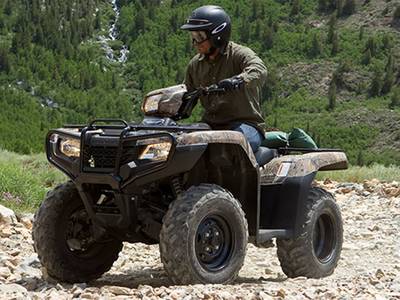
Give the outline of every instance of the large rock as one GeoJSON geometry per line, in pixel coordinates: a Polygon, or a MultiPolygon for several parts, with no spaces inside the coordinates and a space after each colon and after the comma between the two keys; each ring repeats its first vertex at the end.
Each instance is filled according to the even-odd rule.
{"type": "Polygon", "coordinates": [[[20,285],[16,284],[4,284],[0,285],[0,294],[3,300],[4,299],[22,299],[20,300],[28,299],[28,293],[27,289],[20,285]]]}
{"type": "Polygon", "coordinates": [[[15,213],[10,209],[1,205],[0,206],[0,224],[7,225],[9,225],[17,223],[17,219],[15,213]]]}

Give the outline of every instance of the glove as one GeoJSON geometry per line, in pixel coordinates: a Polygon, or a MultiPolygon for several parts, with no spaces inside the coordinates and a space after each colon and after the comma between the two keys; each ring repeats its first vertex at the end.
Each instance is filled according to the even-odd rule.
{"type": "Polygon", "coordinates": [[[224,88],[226,91],[230,91],[240,89],[244,82],[244,80],[239,76],[234,76],[234,77],[226,79],[221,80],[218,84],[219,89],[220,88],[224,88]]]}

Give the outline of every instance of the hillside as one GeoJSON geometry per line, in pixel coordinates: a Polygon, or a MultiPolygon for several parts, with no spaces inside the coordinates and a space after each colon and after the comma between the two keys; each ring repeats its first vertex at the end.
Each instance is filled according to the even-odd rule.
{"type": "MultiPolygon", "coordinates": [[[[67,123],[81,123],[96,117],[121,117],[127,119],[138,119],[140,103],[143,95],[151,90],[182,81],[187,62],[194,53],[187,34],[178,29],[193,9],[211,1],[134,1],[122,0],[110,2],[105,0],[75,1],[5,0],[0,5],[0,76],[1,102],[0,147],[23,153],[43,151],[43,138],[48,129],[67,123]],[[118,17],[114,27],[116,12],[118,17]]],[[[352,163],[361,165],[376,162],[384,164],[400,164],[400,36],[400,1],[306,0],[281,1],[275,0],[230,1],[218,0],[211,3],[223,6],[233,18],[233,39],[254,49],[267,64],[269,71],[268,82],[263,92],[263,111],[268,126],[288,131],[293,127],[305,128],[322,147],[345,148],[352,163]]],[[[192,119],[199,118],[198,110],[192,119]]]]}

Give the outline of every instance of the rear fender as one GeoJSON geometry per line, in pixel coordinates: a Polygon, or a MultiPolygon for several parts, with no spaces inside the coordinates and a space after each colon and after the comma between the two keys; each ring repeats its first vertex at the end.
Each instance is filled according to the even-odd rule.
{"type": "Polygon", "coordinates": [[[315,152],[299,155],[289,155],[276,158],[267,163],[260,171],[262,184],[277,183],[282,182],[289,177],[303,177],[318,171],[331,170],[340,170],[347,169],[348,165],[348,161],[345,152],[315,152]]]}

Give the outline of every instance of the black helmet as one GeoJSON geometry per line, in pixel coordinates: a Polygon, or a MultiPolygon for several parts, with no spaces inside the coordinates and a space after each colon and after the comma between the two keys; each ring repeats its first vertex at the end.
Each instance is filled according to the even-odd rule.
{"type": "Polygon", "coordinates": [[[183,26],[181,26],[181,29],[191,31],[204,31],[207,35],[210,40],[213,47],[218,48],[224,47],[229,41],[231,32],[231,21],[229,16],[221,7],[212,5],[207,5],[198,8],[193,11],[191,15],[183,26]]]}

